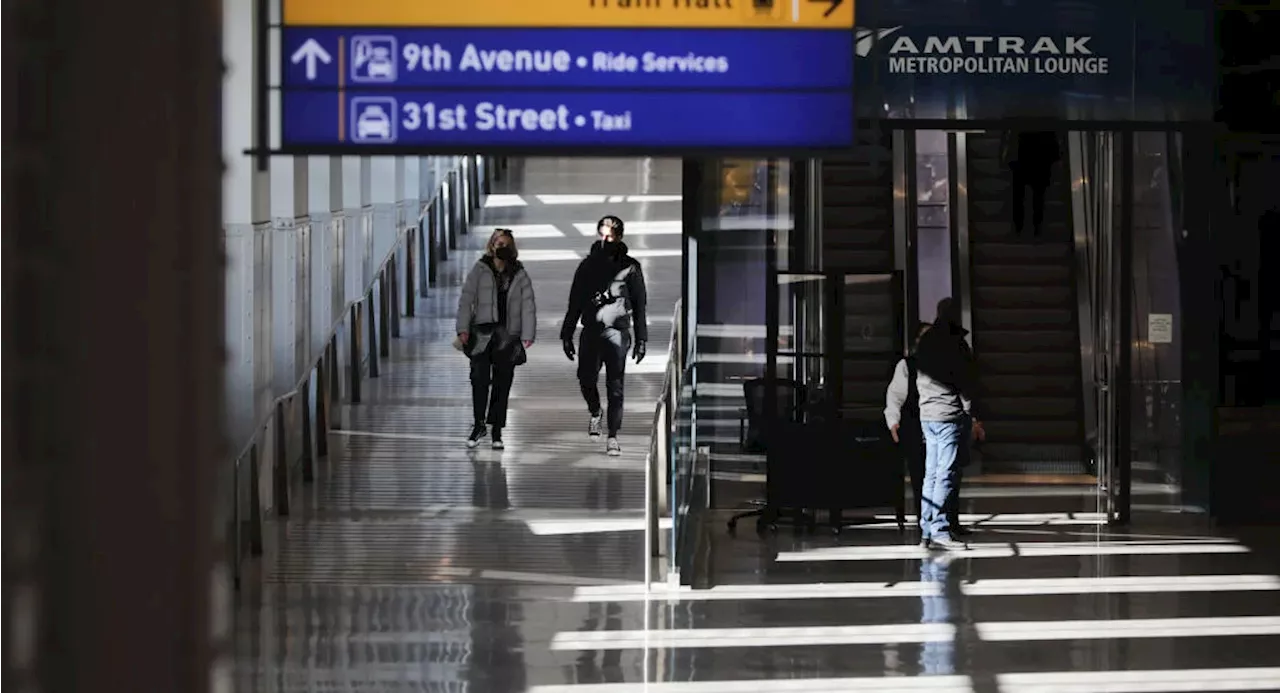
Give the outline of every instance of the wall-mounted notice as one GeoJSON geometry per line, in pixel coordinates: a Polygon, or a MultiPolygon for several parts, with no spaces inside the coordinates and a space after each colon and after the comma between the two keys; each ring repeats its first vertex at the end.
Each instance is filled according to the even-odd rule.
{"type": "Polygon", "coordinates": [[[1148,315],[1148,331],[1147,342],[1154,344],[1168,344],[1173,342],[1173,314],[1152,313],[1148,315]]]}

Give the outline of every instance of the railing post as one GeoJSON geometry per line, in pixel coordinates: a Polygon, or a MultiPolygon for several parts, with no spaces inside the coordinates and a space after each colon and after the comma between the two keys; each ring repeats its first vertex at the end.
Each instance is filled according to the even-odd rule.
{"type": "Polygon", "coordinates": [[[404,287],[405,316],[411,318],[416,316],[416,301],[415,292],[417,263],[415,258],[418,248],[419,228],[415,226],[410,228],[407,233],[405,260],[404,287]]]}
{"type": "Polygon", "coordinates": [[[290,511],[289,500],[289,481],[287,452],[286,427],[284,419],[285,410],[283,398],[275,403],[275,418],[273,426],[274,436],[274,484],[275,509],[277,516],[283,517],[288,516],[290,511]]]}
{"type": "Polygon", "coordinates": [[[380,309],[377,305],[376,287],[370,287],[369,291],[365,298],[367,306],[366,312],[368,317],[367,326],[369,377],[376,378],[380,376],[379,361],[378,327],[380,309]]]}
{"type": "Polygon", "coordinates": [[[448,247],[450,251],[457,249],[458,231],[457,199],[460,193],[456,184],[457,178],[456,173],[450,173],[448,178],[449,184],[445,191],[447,196],[442,207],[448,241],[448,247]]]}
{"type": "Polygon", "coordinates": [[[316,458],[327,457],[328,453],[328,433],[330,429],[330,419],[329,415],[330,401],[329,391],[331,386],[330,347],[327,343],[316,373],[316,395],[315,399],[316,425],[316,458]]]}
{"type": "Polygon", "coordinates": [[[242,533],[241,504],[240,500],[241,492],[241,464],[243,457],[235,461],[232,472],[232,498],[230,524],[227,547],[230,554],[229,559],[232,571],[234,589],[238,592],[241,582],[241,558],[243,554],[242,533]]]}
{"type": "Polygon", "coordinates": [[[378,275],[377,288],[377,301],[379,313],[378,325],[379,345],[379,353],[382,358],[389,358],[390,353],[391,315],[391,288],[389,275],[395,274],[389,271],[385,265],[378,275]]]}
{"type": "Polygon", "coordinates": [[[397,259],[394,255],[390,260],[386,273],[388,284],[386,288],[390,305],[389,311],[390,315],[390,330],[392,338],[399,338],[401,334],[401,315],[400,278],[397,259]]]}
{"type": "Polygon", "coordinates": [[[440,199],[438,196],[431,204],[427,219],[430,225],[429,229],[431,260],[428,277],[430,286],[435,286],[437,281],[438,267],[441,262],[448,259],[446,244],[442,242],[441,232],[442,226],[440,219],[440,199]]]}
{"type": "Polygon", "coordinates": [[[471,199],[472,195],[470,174],[471,162],[470,157],[464,157],[462,166],[458,172],[458,178],[460,191],[458,208],[461,225],[460,232],[465,235],[469,232],[469,226],[471,210],[471,199]]]}
{"type": "Polygon", "coordinates": [[[350,311],[351,315],[349,330],[350,378],[349,396],[351,404],[357,404],[361,402],[361,379],[360,368],[362,360],[361,349],[362,312],[363,314],[362,302],[357,302],[352,304],[350,311]]]}
{"type": "MultiPolygon", "coordinates": [[[[315,381],[314,377],[308,377],[301,385],[299,392],[299,408],[301,415],[301,444],[302,478],[305,483],[310,483],[314,481],[315,471],[314,451],[312,437],[312,398],[310,394],[311,385],[315,381]]],[[[318,410],[320,405],[317,397],[316,406],[318,410]]]]}
{"type": "Polygon", "coordinates": [[[257,442],[250,447],[249,460],[250,475],[249,504],[249,538],[250,554],[255,557],[263,555],[263,531],[261,511],[260,482],[260,463],[257,442]]]}
{"type": "Polygon", "coordinates": [[[418,275],[418,289],[420,297],[428,297],[429,287],[434,271],[435,261],[434,257],[435,251],[432,246],[433,241],[431,237],[432,222],[430,215],[430,205],[428,207],[419,223],[418,235],[419,263],[420,267],[418,275]]]}
{"type": "Polygon", "coordinates": [[[337,337],[335,333],[330,339],[328,347],[328,354],[329,374],[327,391],[328,397],[326,412],[329,429],[339,429],[341,425],[339,408],[341,404],[341,372],[338,354],[337,337]]]}

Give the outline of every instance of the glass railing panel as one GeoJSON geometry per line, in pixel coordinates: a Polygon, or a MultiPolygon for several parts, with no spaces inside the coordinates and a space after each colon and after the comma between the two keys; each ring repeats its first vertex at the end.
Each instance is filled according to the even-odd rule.
{"type": "Polygon", "coordinates": [[[671,530],[668,551],[670,573],[685,583],[689,577],[687,569],[704,503],[696,491],[700,487],[698,465],[696,385],[697,381],[697,364],[689,364],[680,375],[678,390],[672,393],[670,413],[670,431],[668,457],[670,461],[670,512],[671,530]]]}

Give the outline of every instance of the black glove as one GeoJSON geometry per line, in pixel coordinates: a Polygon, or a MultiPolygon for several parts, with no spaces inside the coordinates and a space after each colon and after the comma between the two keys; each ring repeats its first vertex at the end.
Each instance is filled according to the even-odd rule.
{"type": "Polygon", "coordinates": [[[646,342],[642,341],[637,341],[634,346],[633,350],[633,354],[636,364],[640,363],[646,355],[646,342]]]}
{"type": "Polygon", "coordinates": [[[571,338],[566,338],[561,340],[564,353],[571,362],[575,359],[576,351],[573,342],[571,338]]]}

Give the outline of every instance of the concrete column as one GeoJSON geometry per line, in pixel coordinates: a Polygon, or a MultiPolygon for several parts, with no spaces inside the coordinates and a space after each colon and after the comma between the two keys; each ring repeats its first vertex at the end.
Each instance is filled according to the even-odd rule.
{"type": "Polygon", "coordinates": [[[421,170],[417,156],[412,156],[403,160],[404,174],[404,186],[401,193],[402,200],[412,200],[412,217],[408,222],[417,223],[417,217],[422,209],[421,170]]]}
{"type": "Polygon", "coordinates": [[[3,462],[5,682],[24,690],[88,693],[102,690],[203,692],[232,685],[227,668],[213,669],[217,656],[229,653],[227,581],[221,552],[227,494],[217,475],[229,461],[222,428],[223,300],[219,218],[222,211],[219,111],[222,70],[219,57],[220,17],[207,4],[188,0],[138,0],[109,4],[91,0],[21,0],[6,8],[4,82],[26,85],[25,100],[5,99],[5,261],[4,283],[5,443],[3,462]]]}
{"type": "Polygon", "coordinates": [[[270,377],[270,338],[256,338],[270,319],[269,309],[264,315],[255,309],[255,301],[269,295],[264,287],[261,261],[265,246],[265,227],[260,235],[255,230],[256,225],[266,226],[270,219],[270,180],[267,172],[257,170],[254,161],[242,152],[253,147],[256,98],[254,63],[255,53],[254,0],[223,0],[222,53],[226,68],[222,78],[222,157],[225,170],[222,181],[222,219],[224,251],[226,255],[225,302],[225,332],[228,363],[225,372],[228,436],[238,444],[247,440],[262,405],[256,394],[270,377]]]}
{"type": "Polygon", "coordinates": [[[332,156],[327,158],[329,191],[328,196],[329,205],[326,209],[332,212],[340,212],[343,208],[343,184],[344,176],[343,157],[332,156]]]}
{"type": "Polygon", "coordinates": [[[372,280],[372,274],[391,250],[396,233],[397,205],[402,184],[397,178],[397,165],[398,157],[374,157],[369,159],[368,198],[372,206],[370,245],[370,274],[368,279],[372,280]]]}
{"type": "Polygon", "coordinates": [[[431,157],[417,157],[416,161],[417,163],[420,198],[425,202],[429,201],[434,191],[434,172],[431,157]]]}
{"type": "Polygon", "coordinates": [[[342,174],[342,208],[346,210],[357,210],[366,203],[366,198],[363,192],[364,169],[367,163],[361,157],[353,156],[342,156],[341,160],[342,174]]]}
{"type": "Polygon", "coordinates": [[[308,215],[309,210],[309,172],[308,157],[275,157],[270,160],[269,167],[270,190],[272,191],[270,206],[270,216],[274,219],[291,219],[308,215]]]}
{"type": "Polygon", "coordinates": [[[342,191],[341,200],[343,235],[343,252],[345,297],[346,301],[358,300],[361,293],[361,281],[363,277],[363,237],[362,220],[364,216],[363,208],[366,203],[362,183],[364,163],[361,157],[345,156],[341,158],[342,175],[341,180],[342,191]]]}

